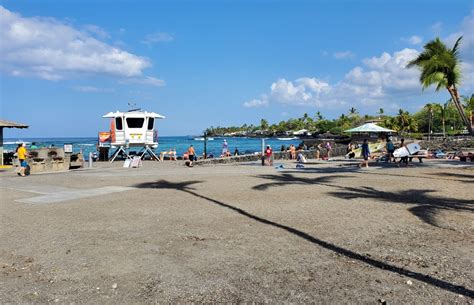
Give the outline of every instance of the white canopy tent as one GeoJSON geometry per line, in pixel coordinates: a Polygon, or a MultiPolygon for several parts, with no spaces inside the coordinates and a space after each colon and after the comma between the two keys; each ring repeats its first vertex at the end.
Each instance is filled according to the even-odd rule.
{"type": "Polygon", "coordinates": [[[379,133],[383,132],[387,133],[394,132],[396,131],[389,129],[379,126],[374,123],[367,123],[362,125],[351,129],[345,130],[345,132],[352,133],[379,133]]]}

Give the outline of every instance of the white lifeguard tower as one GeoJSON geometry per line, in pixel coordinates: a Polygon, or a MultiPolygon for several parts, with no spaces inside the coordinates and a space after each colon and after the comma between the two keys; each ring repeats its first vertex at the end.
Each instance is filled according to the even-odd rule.
{"type": "Polygon", "coordinates": [[[129,147],[142,148],[137,154],[142,158],[147,153],[156,160],[160,160],[159,159],[152,150],[158,146],[158,134],[155,125],[155,119],[164,119],[165,117],[154,112],[143,111],[140,109],[133,109],[126,112],[117,111],[108,113],[103,116],[105,118],[111,118],[110,132],[108,138],[103,136],[104,133],[99,133],[99,146],[109,142],[112,148],[117,148],[113,153],[110,162],[113,162],[115,159],[121,152],[131,159],[128,152],[129,147]]]}

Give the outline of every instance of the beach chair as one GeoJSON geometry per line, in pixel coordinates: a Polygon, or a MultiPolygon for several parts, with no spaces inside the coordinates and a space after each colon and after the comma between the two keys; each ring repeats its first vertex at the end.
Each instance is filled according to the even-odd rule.
{"type": "Polygon", "coordinates": [[[170,160],[174,160],[175,161],[177,160],[177,156],[176,151],[170,150],[172,151],[162,151],[160,154],[160,158],[158,159],[162,162],[164,161],[164,157],[169,156],[170,160]]]}
{"type": "Polygon", "coordinates": [[[434,153],[434,157],[437,158],[444,158],[448,155],[441,150],[442,149],[437,149],[434,153]]]}

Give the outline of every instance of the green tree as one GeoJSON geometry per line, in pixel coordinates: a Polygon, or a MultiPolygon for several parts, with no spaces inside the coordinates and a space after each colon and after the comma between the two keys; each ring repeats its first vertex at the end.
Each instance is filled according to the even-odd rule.
{"type": "Polygon", "coordinates": [[[456,41],[452,49],[450,49],[438,38],[427,43],[424,47],[424,51],[415,59],[409,62],[407,66],[409,68],[415,66],[421,70],[420,81],[424,89],[432,85],[436,85],[436,91],[438,91],[442,88],[446,88],[451,96],[454,103],[464,124],[467,128],[470,134],[474,134],[470,123],[464,111],[460,98],[457,86],[459,85],[461,75],[460,71],[459,48],[462,37],[461,35],[456,41]]]}
{"type": "Polygon", "coordinates": [[[379,115],[379,119],[381,119],[382,118],[384,113],[384,109],[383,108],[379,108],[379,110],[377,114],[379,115]]]}
{"type": "Polygon", "coordinates": [[[398,131],[400,130],[400,126],[399,126],[397,118],[395,117],[385,116],[382,123],[382,126],[393,130],[398,131]]]}
{"type": "Polygon", "coordinates": [[[470,94],[472,95],[469,97],[464,96],[463,98],[463,102],[466,108],[466,110],[470,111],[474,111],[474,94],[470,94]]]}
{"type": "Polygon", "coordinates": [[[417,123],[415,119],[410,115],[408,111],[404,111],[403,109],[400,109],[397,117],[396,118],[397,122],[397,126],[398,126],[400,131],[412,132],[416,132],[418,128],[417,127],[417,123]]]}
{"type": "Polygon", "coordinates": [[[317,111],[316,114],[315,119],[316,121],[323,120],[323,117],[320,111],[317,111]]]}
{"type": "Polygon", "coordinates": [[[429,103],[424,106],[424,107],[427,111],[428,115],[428,140],[430,140],[431,136],[431,131],[432,127],[433,117],[434,108],[436,107],[435,104],[429,103]]]}
{"type": "Polygon", "coordinates": [[[349,117],[344,114],[341,114],[341,115],[337,121],[336,124],[342,130],[347,129],[349,128],[351,124],[349,123],[351,122],[349,117]]]}
{"type": "Polygon", "coordinates": [[[352,107],[351,107],[350,111],[349,109],[348,117],[352,118],[354,117],[358,117],[358,112],[356,108],[352,107]]]}
{"type": "Polygon", "coordinates": [[[446,137],[446,119],[447,109],[451,101],[449,101],[445,103],[441,105],[442,104],[436,104],[436,107],[441,117],[443,134],[443,137],[446,137]]]}
{"type": "Polygon", "coordinates": [[[261,119],[260,124],[260,129],[263,130],[268,130],[269,126],[268,121],[264,119],[261,119]]]}

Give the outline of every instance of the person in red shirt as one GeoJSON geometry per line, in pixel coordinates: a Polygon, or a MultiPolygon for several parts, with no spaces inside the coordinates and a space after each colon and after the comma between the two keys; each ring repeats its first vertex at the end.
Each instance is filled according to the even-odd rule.
{"type": "Polygon", "coordinates": [[[267,162],[268,165],[272,165],[273,161],[272,163],[272,157],[273,153],[271,148],[268,144],[267,147],[265,151],[265,155],[267,162]]]}

